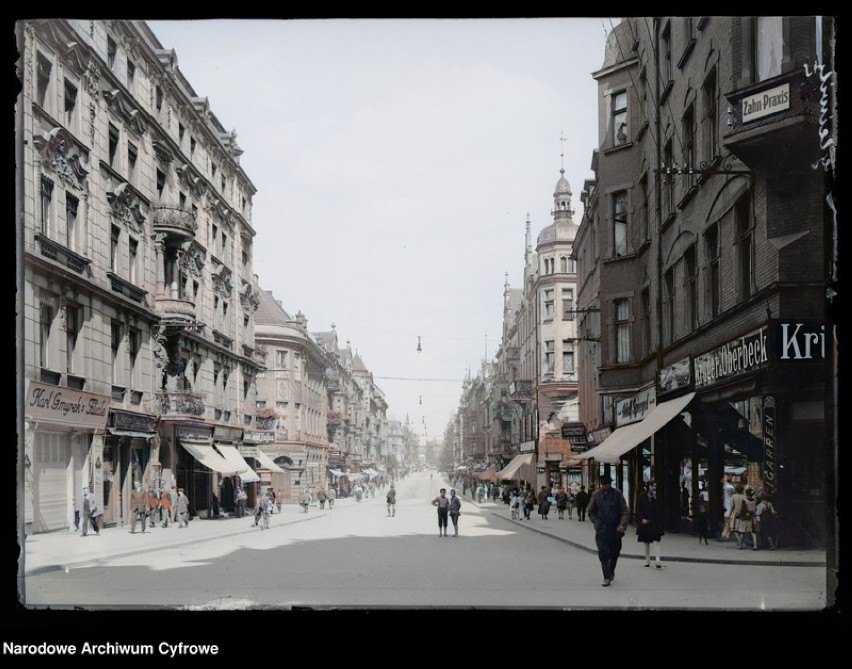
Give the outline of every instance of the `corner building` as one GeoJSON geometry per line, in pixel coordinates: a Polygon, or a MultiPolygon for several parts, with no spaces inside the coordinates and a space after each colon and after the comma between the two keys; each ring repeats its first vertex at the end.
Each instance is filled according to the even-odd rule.
{"type": "Polygon", "coordinates": [[[594,178],[587,181],[581,196],[586,207],[575,241],[581,340],[581,414],[595,445],[580,457],[591,462],[596,475],[608,470],[627,493],[631,509],[643,482],[655,478],[669,530],[686,530],[699,501],[707,502],[713,531],[720,532],[724,515],[723,478],[771,494],[784,519],[784,544],[806,546],[832,545],[836,449],[833,431],[836,384],[831,282],[835,280],[832,193],[834,117],[831,18],[812,17],[632,17],[623,20],[608,36],[605,63],[594,75],[599,85],[599,147],[593,155],[594,178]]]}

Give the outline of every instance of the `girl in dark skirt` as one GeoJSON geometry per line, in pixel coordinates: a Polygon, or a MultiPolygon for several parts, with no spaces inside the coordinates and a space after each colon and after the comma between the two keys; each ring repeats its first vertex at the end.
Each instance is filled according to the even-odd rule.
{"type": "Polygon", "coordinates": [[[664,533],[662,525],[662,509],[656,496],[656,484],[652,479],[646,485],[637,502],[637,529],[638,541],[645,544],[645,567],[650,567],[651,550],[652,544],[657,569],[662,568],[661,559],[660,540],[664,533]]]}

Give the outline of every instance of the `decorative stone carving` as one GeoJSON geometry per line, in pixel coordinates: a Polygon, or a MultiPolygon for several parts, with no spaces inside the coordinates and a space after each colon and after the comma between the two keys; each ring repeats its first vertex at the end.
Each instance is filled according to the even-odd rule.
{"type": "Polygon", "coordinates": [[[142,233],[148,212],[147,205],[133,190],[125,181],[107,192],[107,198],[112,208],[112,215],[117,219],[122,221],[136,233],[142,233]]]}
{"type": "Polygon", "coordinates": [[[223,297],[227,299],[230,299],[233,287],[231,282],[232,278],[232,271],[223,265],[221,265],[211,272],[212,282],[214,291],[218,293],[223,297]]]}
{"type": "Polygon", "coordinates": [[[87,156],[76,144],[68,131],[61,127],[57,127],[34,136],[33,141],[42,162],[45,166],[55,172],[58,176],[78,189],[82,189],[85,180],[89,172],[87,168],[87,156]]]}
{"type": "Polygon", "coordinates": [[[193,243],[182,253],[179,262],[180,267],[188,273],[196,277],[201,277],[203,273],[203,269],[206,261],[206,253],[201,247],[193,243]]]}
{"type": "Polygon", "coordinates": [[[252,285],[243,279],[243,283],[239,297],[242,308],[246,311],[256,311],[259,306],[259,296],[252,285]]]}
{"type": "Polygon", "coordinates": [[[143,115],[119,89],[105,89],[102,94],[110,110],[125,121],[126,127],[137,136],[143,136],[147,129],[143,120],[143,115]]]}

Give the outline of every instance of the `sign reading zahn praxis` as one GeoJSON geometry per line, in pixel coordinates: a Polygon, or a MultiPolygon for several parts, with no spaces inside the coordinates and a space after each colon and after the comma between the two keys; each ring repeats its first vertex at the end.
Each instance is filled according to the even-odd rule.
{"type": "Polygon", "coordinates": [[[788,83],[747,97],[742,100],[742,122],[746,123],[790,108],[789,85],[788,83]]]}

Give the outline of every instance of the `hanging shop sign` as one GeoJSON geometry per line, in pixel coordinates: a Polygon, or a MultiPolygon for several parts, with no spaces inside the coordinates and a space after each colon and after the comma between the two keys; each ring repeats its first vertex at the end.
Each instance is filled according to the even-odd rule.
{"type": "Polygon", "coordinates": [[[774,351],[773,360],[780,362],[802,362],[825,361],[827,353],[826,344],[826,326],[824,322],[818,321],[779,321],[774,324],[774,351]]]}
{"type": "Polygon", "coordinates": [[[109,426],[117,430],[151,433],[155,432],[157,423],[157,417],[152,415],[131,413],[117,410],[111,410],[109,417],[109,426]]]}
{"type": "Polygon", "coordinates": [[[536,452],[536,440],[527,440],[529,441],[524,441],[520,443],[519,448],[519,452],[523,453],[528,452],[536,452]]]}
{"type": "Polygon", "coordinates": [[[618,427],[643,420],[656,406],[656,393],[652,388],[635,394],[631,397],[616,402],[616,423],[618,427]]]}
{"type": "Polygon", "coordinates": [[[571,444],[571,453],[581,453],[589,449],[589,444],[585,426],[583,423],[564,423],[561,427],[561,436],[571,444]]]}
{"type": "Polygon", "coordinates": [[[35,421],[53,422],[87,428],[105,429],[111,400],[110,396],[86,392],[28,380],[24,401],[24,412],[26,417],[35,421]]]}

